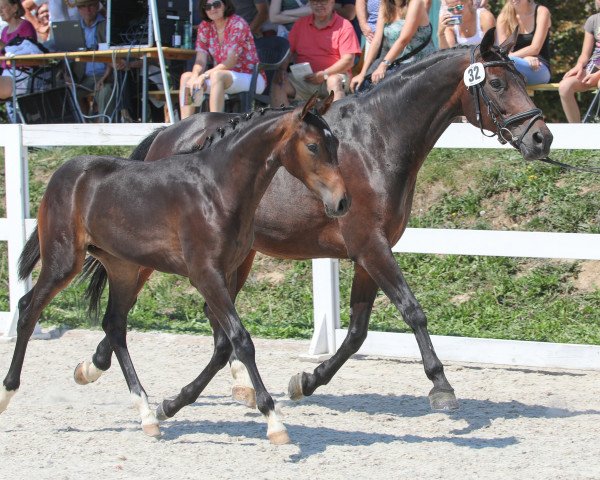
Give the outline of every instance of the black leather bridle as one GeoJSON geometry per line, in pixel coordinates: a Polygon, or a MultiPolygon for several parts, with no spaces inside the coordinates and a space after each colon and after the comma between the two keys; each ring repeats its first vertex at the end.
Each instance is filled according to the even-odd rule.
{"type": "MultiPolygon", "coordinates": [[[[503,144],[509,143],[519,151],[524,136],[529,130],[537,119],[543,118],[542,111],[538,108],[536,108],[507,117],[503,115],[500,109],[488,96],[482,86],[486,82],[484,81],[468,88],[474,98],[476,119],[483,135],[490,137],[497,135],[500,143],[503,144]],[[487,109],[488,113],[497,130],[496,132],[488,136],[483,129],[480,103],[482,99],[487,109]],[[520,135],[516,138],[508,128],[511,125],[522,121],[531,118],[520,135]]],[[[514,61],[509,60],[501,50],[499,54],[507,59],[487,62],[482,62],[483,68],[498,66],[503,66],[513,70],[518,75],[514,65],[514,61]]],[[[472,47],[470,52],[471,64],[475,63],[475,51],[481,46],[477,45],[472,47]]]]}

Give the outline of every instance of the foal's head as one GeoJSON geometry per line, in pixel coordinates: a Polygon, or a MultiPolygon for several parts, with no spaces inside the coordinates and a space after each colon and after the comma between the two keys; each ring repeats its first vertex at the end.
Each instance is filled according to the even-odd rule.
{"type": "Polygon", "coordinates": [[[300,180],[317,196],[323,201],[327,215],[334,217],[345,215],[350,207],[351,199],[346,192],[346,188],[338,167],[337,153],[339,142],[321,115],[327,111],[333,100],[333,91],[329,96],[319,107],[318,111],[313,109],[318,101],[315,94],[305,105],[294,110],[285,117],[283,128],[283,136],[275,152],[284,167],[293,175],[300,180]]]}
{"type": "Polygon", "coordinates": [[[460,88],[464,113],[472,124],[498,134],[499,140],[503,143],[508,142],[520,151],[524,158],[530,160],[544,158],[548,155],[553,137],[543,119],[541,110],[537,109],[527,93],[524,79],[507,56],[516,41],[516,31],[501,46],[494,46],[495,29],[491,28],[485,35],[477,52],[475,48],[471,50],[470,66],[465,72],[464,83],[473,80],[478,83],[466,89],[463,84],[460,88]],[[480,75],[479,81],[476,75],[480,75]]]}

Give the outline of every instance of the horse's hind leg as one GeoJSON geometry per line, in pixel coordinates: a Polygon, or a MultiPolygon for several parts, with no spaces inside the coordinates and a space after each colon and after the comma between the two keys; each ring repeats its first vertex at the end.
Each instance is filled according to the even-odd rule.
{"type": "Polygon", "coordinates": [[[155,414],[149,407],[147,395],[140,382],[129,354],[126,341],[127,327],[127,314],[135,302],[137,290],[139,266],[111,257],[103,256],[102,261],[108,271],[109,287],[109,304],[102,325],[112,349],[115,353],[130,391],[133,403],[140,413],[143,432],[150,436],[160,436],[160,432],[155,414]]]}
{"type": "Polygon", "coordinates": [[[359,264],[355,264],[355,268],[350,301],[350,322],[347,335],[342,344],[333,356],[319,365],[312,373],[303,372],[296,375],[290,380],[288,387],[288,395],[293,400],[299,400],[304,396],[309,396],[320,386],[328,384],[335,374],[351,356],[358,351],[367,336],[370,314],[379,287],[359,264]]]}
{"type": "Polygon", "coordinates": [[[17,327],[17,337],[11,365],[3,382],[3,386],[0,390],[0,413],[6,409],[10,400],[20,386],[20,378],[27,346],[36,324],[43,310],[58,292],[64,289],[81,269],[85,251],[78,252],[74,249],[51,245],[46,245],[45,254],[42,258],[42,268],[37,282],[33,288],[19,300],[18,306],[19,310],[19,317],[17,327]],[[46,258],[61,258],[60,262],[45,261],[46,258]]]}
{"type": "Polygon", "coordinates": [[[210,321],[213,330],[214,346],[213,354],[208,364],[197,378],[193,382],[182,388],[179,394],[171,399],[166,399],[158,406],[156,415],[159,420],[165,420],[173,416],[182,408],[193,403],[216,374],[219,371],[226,365],[232,350],[231,344],[223,329],[213,315],[209,314],[209,310],[206,304],[204,310],[210,321]]]}
{"type": "Polygon", "coordinates": [[[267,435],[271,443],[278,444],[289,443],[289,437],[286,429],[276,413],[273,400],[265,388],[255,363],[255,351],[253,343],[249,334],[243,326],[234,306],[232,299],[235,295],[235,278],[231,283],[229,291],[224,279],[219,274],[207,275],[208,269],[204,269],[201,278],[191,278],[192,282],[204,297],[209,307],[215,315],[230,341],[237,357],[246,367],[256,393],[257,408],[267,417],[268,425],[267,435]]]}
{"type": "MultiPolygon", "coordinates": [[[[75,382],[81,385],[85,385],[95,381],[106,371],[110,369],[113,351],[109,338],[105,336],[98,345],[95,353],[92,357],[91,361],[87,360],[80,362],[76,367],[74,373],[74,378],[75,382]]],[[[139,270],[136,289],[136,298],[139,293],[154,270],[142,266],[139,270]]],[[[111,307],[110,302],[104,315],[112,316],[112,314],[109,310],[111,307]]]]}

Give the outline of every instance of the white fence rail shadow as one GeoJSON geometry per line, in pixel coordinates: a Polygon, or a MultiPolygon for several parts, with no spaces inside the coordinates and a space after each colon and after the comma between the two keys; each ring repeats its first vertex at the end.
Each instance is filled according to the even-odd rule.
{"type": "MultiPolygon", "coordinates": [[[[0,241],[8,241],[10,312],[0,312],[0,336],[12,337],[16,334],[17,302],[29,287],[29,282],[20,282],[17,277],[18,258],[27,238],[33,230],[36,221],[29,216],[27,147],[94,145],[135,145],[153,130],[162,124],[64,124],[60,125],[0,125],[0,146],[5,148],[6,218],[0,219],[0,241]]],[[[600,259],[600,235],[557,233],[419,229],[409,229],[393,250],[399,252],[459,254],[586,259],[600,259]]],[[[531,350],[537,348],[535,342],[509,342],[433,336],[441,360],[481,361],[491,363],[588,368],[600,368],[600,347],[547,344],[542,344],[542,353],[538,355],[531,350]]],[[[337,260],[321,259],[313,261],[313,282],[315,331],[308,353],[313,356],[331,355],[345,336],[345,330],[339,329],[339,289],[337,260]]],[[[571,125],[553,124],[549,126],[554,136],[553,149],[600,149],[600,125],[588,124],[571,125]]],[[[409,357],[419,357],[413,335],[371,332],[359,353],[409,357]]],[[[477,129],[467,124],[452,124],[436,144],[436,148],[510,148],[482,135],[477,129]]]]}

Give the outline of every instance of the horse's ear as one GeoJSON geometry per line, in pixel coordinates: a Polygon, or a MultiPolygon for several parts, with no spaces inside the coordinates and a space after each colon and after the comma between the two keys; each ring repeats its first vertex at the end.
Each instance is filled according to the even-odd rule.
{"type": "Polygon", "coordinates": [[[493,46],[495,42],[495,34],[496,28],[492,27],[486,32],[481,42],[480,47],[480,52],[482,56],[489,51],[493,46]]]}
{"type": "Polygon", "coordinates": [[[334,97],[334,93],[332,89],[329,94],[324,101],[320,102],[320,103],[317,108],[317,113],[318,111],[319,115],[323,115],[328,111],[330,107],[333,102],[334,97]]]}
{"type": "Polygon", "coordinates": [[[500,50],[503,54],[508,55],[508,54],[513,48],[516,43],[518,34],[518,26],[517,26],[511,36],[508,37],[499,47],[500,50]]]}
{"type": "Polygon", "coordinates": [[[317,102],[318,98],[317,96],[317,92],[315,92],[309,99],[304,106],[300,116],[301,121],[305,117],[307,113],[309,113],[312,108],[314,107],[317,102]]]}

